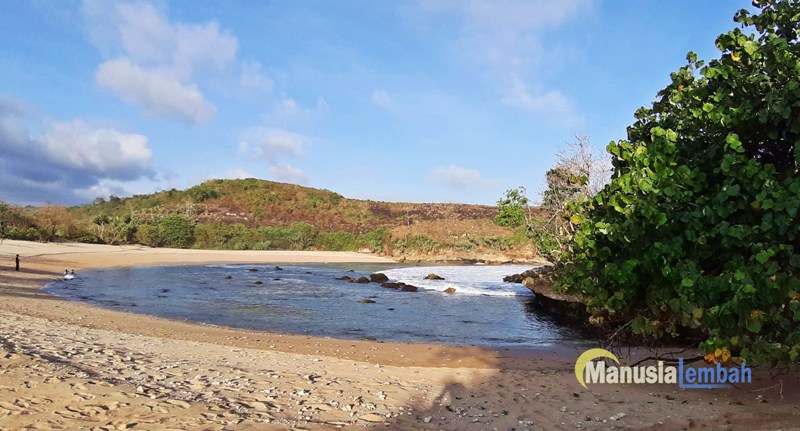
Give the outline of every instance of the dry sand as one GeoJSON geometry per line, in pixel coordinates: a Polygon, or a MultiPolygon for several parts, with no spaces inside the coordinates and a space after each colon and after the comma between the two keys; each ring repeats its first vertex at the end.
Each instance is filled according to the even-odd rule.
{"type": "MultiPolygon", "coordinates": [[[[684,429],[800,429],[800,384],[796,373],[771,378],[767,372],[758,372],[754,383],[745,388],[721,390],[681,390],[667,385],[631,386],[591,385],[589,391],[578,385],[573,373],[574,362],[580,351],[569,346],[525,351],[501,351],[468,347],[342,340],[251,331],[196,324],[109,310],[54,298],[38,289],[68,268],[83,269],[119,266],[216,263],[381,262],[382,258],[356,253],[199,251],[3,241],[0,252],[0,429],[180,430],[395,429],[415,430],[684,429]],[[13,271],[13,256],[22,255],[22,271],[13,271]]],[[[633,349],[633,356],[646,354],[633,349]]]]}

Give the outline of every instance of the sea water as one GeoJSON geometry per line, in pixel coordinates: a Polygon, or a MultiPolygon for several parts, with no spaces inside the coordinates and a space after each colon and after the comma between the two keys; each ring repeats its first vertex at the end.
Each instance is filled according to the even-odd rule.
{"type": "Polygon", "coordinates": [[[503,276],[521,272],[531,267],[520,265],[480,266],[403,266],[396,264],[345,264],[247,265],[166,266],[113,269],[82,272],[76,280],[52,282],[45,287],[46,292],[66,299],[83,301],[104,307],[177,319],[259,330],[350,339],[366,339],[490,346],[545,346],[578,339],[575,333],[538,314],[534,307],[535,296],[520,284],[502,282],[503,276]],[[357,284],[335,279],[345,275],[351,277],[367,276],[374,272],[384,272],[390,279],[420,287],[419,292],[406,292],[382,287],[377,283],[357,284]],[[425,275],[435,273],[446,280],[424,280],[425,275]],[[443,292],[450,287],[456,289],[455,293],[443,292]],[[360,302],[366,299],[375,303],[360,302]]]}

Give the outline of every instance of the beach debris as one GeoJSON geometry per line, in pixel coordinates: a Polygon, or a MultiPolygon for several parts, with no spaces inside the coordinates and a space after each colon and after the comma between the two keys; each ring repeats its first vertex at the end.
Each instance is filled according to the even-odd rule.
{"type": "Polygon", "coordinates": [[[431,273],[424,277],[425,280],[445,280],[445,278],[433,273],[431,273]]]}
{"type": "Polygon", "coordinates": [[[369,304],[376,303],[374,300],[366,299],[362,299],[358,301],[361,303],[369,304]]]}
{"type": "Polygon", "coordinates": [[[444,290],[444,293],[448,293],[451,294],[456,292],[456,289],[453,287],[449,287],[444,290]]]}
{"type": "Polygon", "coordinates": [[[385,274],[381,273],[374,273],[369,276],[371,282],[378,283],[388,282],[389,279],[385,274]]]}
{"type": "Polygon", "coordinates": [[[624,412],[619,412],[621,413],[618,413],[609,417],[609,420],[614,421],[621,419],[626,416],[624,412]]]}

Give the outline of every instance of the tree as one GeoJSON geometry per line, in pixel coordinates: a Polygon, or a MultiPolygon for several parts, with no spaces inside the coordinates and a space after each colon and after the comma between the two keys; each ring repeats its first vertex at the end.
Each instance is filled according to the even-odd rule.
{"type": "Polygon", "coordinates": [[[740,10],[734,20],[750,31],[737,28],[716,38],[720,56],[706,64],[693,53],[687,54],[687,65],[671,75],[671,83],[659,93],[653,105],[636,111],[636,122],[628,128],[628,139],[609,144],[614,170],[612,180],[596,197],[571,205],[573,236],[559,279],[560,288],[583,295],[593,318],[628,324],[633,333],[652,338],[681,335],[696,338],[704,350],[727,349],[753,363],[795,362],[800,356],[800,228],[797,215],[800,208],[800,74],[797,69],[800,62],[800,2],[786,0],[754,1],[758,14],[740,10]]]}
{"type": "Polygon", "coordinates": [[[588,136],[578,136],[557,152],[555,166],[546,172],[547,188],[542,192],[541,208],[544,218],[529,225],[531,234],[536,244],[539,255],[554,263],[559,262],[573,236],[574,228],[570,221],[575,215],[571,213],[570,204],[595,195],[609,180],[611,169],[609,159],[597,153],[591,144],[588,136]]]}
{"type": "Polygon", "coordinates": [[[498,210],[498,214],[495,219],[496,223],[502,226],[511,227],[517,227],[525,225],[530,225],[529,201],[526,195],[526,188],[521,186],[520,187],[506,190],[504,196],[497,202],[498,210]]]}

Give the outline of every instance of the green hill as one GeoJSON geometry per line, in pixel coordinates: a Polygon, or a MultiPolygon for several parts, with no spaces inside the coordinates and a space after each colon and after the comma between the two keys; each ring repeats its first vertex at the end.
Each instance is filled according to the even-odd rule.
{"type": "Polygon", "coordinates": [[[98,199],[92,203],[68,208],[52,207],[17,209],[15,223],[8,223],[5,236],[26,239],[65,239],[116,244],[137,243],[148,245],[216,249],[296,249],[368,251],[402,259],[425,260],[450,260],[469,259],[494,261],[531,260],[534,254],[524,234],[495,224],[496,206],[431,203],[394,203],[349,199],[330,191],[255,179],[235,180],[211,180],[185,190],[171,190],[122,198],[98,199]]]}

